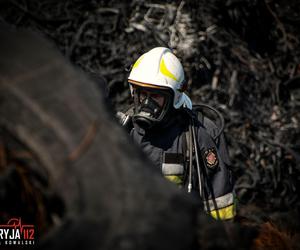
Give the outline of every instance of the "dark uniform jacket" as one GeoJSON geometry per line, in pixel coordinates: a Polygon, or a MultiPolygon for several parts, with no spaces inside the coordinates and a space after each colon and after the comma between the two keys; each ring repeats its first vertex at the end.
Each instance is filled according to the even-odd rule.
{"type": "MultiPolygon", "coordinates": [[[[213,139],[218,131],[218,129],[212,121],[205,117],[202,122],[196,121],[195,126],[195,130],[198,146],[198,156],[204,178],[202,191],[203,189],[202,197],[204,209],[215,218],[220,219],[232,219],[235,215],[235,207],[232,176],[230,169],[230,163],[223,133],[215,140],[213,139]]],[[[150,159],[166,178],[183,187],[187,186],[188,173],[187,154],[187,147],[188,143],[186,137],[186,133],[188,130],[189,118],[179,113],[169,125],[163,128],[144,131],[136,123],[130,133],[135,143],[138,144],[150,159]]],[[[194,192],[199,192],[199,185],[195,158],[193,161],[193,176],[192,187],[194,192]]]]}

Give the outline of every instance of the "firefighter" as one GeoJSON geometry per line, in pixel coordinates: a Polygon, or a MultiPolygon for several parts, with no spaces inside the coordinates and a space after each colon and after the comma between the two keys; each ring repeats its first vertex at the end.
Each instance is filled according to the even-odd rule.
{"type": "Polygon", "coordinates": [[[139,57],[132,67],[128,80],[134,105],[127,113],[118,113],[122,120],[122,124],[130,127],[130,134],[134,141],[145,153],[166,178],[189,192],[198,192],[203,203],[203,209],[216,219],[226,220],[234,218],[236,212],[235,197],[233,189],[234,185],[230,168],[230,162],[223,133],[211,120],[204,116],[200,119],[190,99],[184,92],[187,86],[182,65],[169,48],[157,47],[139,57]]]}

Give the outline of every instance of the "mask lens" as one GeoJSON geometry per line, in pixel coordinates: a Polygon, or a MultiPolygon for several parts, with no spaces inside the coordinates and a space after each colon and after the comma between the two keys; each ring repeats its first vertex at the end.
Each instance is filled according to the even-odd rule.
{"type": "Polygon", "coordinates": [[[165,96],[162,94],[158,94],[154,93],[150,95],[150,99],[151,98],[161,107],[163,107],[165,100],[165,96]]]}
{"type": "Polygon", "coordinates": [[[165,94],[161,93],[160,93],[157,91],[147,90],[139,89],[135,89],[135,94],[137,95],[139,103],[141,104],[142,103],[146,100],[144,99],[150,98],[161,107],[164,105],[166,97],[165,98],[165,94]]]}
{"type": "Polygon", "coordinates": [[[148,93],[146,91],[142,90],[138,92],[140,93],[138,94],[139,96],[139,102],[141,103],[148,97],[148,93]]]}

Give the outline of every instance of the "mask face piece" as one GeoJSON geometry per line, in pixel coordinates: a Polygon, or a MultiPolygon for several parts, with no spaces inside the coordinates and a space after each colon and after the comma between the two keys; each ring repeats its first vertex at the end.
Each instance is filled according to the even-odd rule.
{"type": "Polygon", "coordinates": [[[170,107],[172,97],[169,90],[164,90],[147,88],[141,87],[134,87],[133,91],[134,101],[135,112],[134,113],[133,119],[141,128],[148,129],[159,123],[163,121],[163,119],[168,111],[170,107]]]}

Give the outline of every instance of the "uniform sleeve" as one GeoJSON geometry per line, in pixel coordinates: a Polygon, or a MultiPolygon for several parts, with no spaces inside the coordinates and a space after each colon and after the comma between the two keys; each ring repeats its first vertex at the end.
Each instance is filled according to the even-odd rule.
{"type": "Polygon", "coordinates": [[[236,213],[236,202],[234,190],[234,182],[232,177],[232,173],[230,169],[230,161],[224,135],[223,133],[215,142],[205,129],[199,128],[198,133],[198,141],[200,149],[202,161],[201,171],[203,178],[204,195],[203,196],[204,207],[207,213],[208,213],[214,218],[223,220],[232,219],[236,213]]]}

